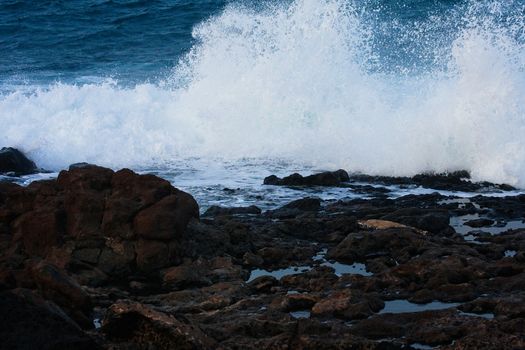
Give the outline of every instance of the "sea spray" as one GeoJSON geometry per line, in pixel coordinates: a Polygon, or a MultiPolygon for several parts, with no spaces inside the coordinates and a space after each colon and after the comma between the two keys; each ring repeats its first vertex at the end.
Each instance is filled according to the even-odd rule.
{"type": "Polygon", "coordinates": [[[470,170],[475,179],[502,182],[525,187],[525,51],[519,35],[525,28],[521,16],[509,14],[520,5],[513,2],[470,2],[439,13],[434,12],[416,21],[393,19],[384,14],[385,9],[367,3],[330,0],[297,0],[285,5],[251,6],[230,5],[222,12],[195,27],[193,33],[197,43],[164,80],[127,87],[111,80],[96,84],[76,84],[56,83],[29,93],[25,90],[4,95],[0,99],[0,143],[25,149],[44,167],[58,169],[76,161],[87,161],[115,167],[157,165],[183,158],[218,159],[233,162],[248,158],[280,159],[321,167],[388,175],[411,175],[423,171],[470,170]]]}

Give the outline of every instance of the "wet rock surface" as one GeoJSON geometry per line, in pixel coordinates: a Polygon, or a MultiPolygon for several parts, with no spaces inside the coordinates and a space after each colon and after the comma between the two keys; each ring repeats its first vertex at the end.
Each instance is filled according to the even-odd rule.
{"type": "Polygon", "coordinates": [[[10,147],[4,147],[0,149],[0,174],[6,174],[16,176],[25,175],[35,173],[39,170],[38,169],[34,162],[25,156],[22,152],[17,149],[10,147]]]}
{"type": "MultiPolygon", "coordinates": [[[[403,349],[420,348],[461,349],[525,349],[525,196],[454,198],[436,194],[390,198],[383,195],[367,200],[325,201],[310,196],[262,213],[253,209],[215,208],[199,220],[198,206],[190,195],[178,190],[160,178],[124,170],[116,172],[91,165],[81,165],[60,174],[57,180],[36,182],[27,187],[0,183],[0,286],[2,311],[14,321],[1,323],[2,348],[57,348],[160,349],[403,349]]],[[[465,173],[443,177],[422,177],[417,181],[466,189],[465,173]]],[[[340,178],[333,186],[352,180],[340,178]]]]}
{"type": "Polygon", "coordinates": [[[269,176],[264,179],[264,184],[268,185],[287,186],[337,186],[349,181],[349,177],[348,173],[344,170],[341,169],[333,172],[324,172],[311,175],[307,176],[303,176],[297,173],[292,174],[283,178],[279,178],[274,175],[269,176]]]}

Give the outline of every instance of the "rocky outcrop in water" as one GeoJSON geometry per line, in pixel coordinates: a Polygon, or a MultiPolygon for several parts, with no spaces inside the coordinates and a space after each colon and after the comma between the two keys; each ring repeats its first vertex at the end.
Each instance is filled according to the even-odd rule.
{"type": "Polygon", "coordinates": [[[4,147],[0,149],[0,174],[8,174],[17,176],[30,174],[35,173],[38,171],[37,167],[34,162],[27,158],[23,153],[16,149],[11,147],[4,147]]]}
{"type": "Polygon", "coordinates": [[[419,174],[412,177],[404,177],[372,176],[364,174],[348,174],[344,169],[332,172],[322,172],[307,176],[303,176],[297,173],[281,178],[274,175],[266,177],[263,182],[266,185],[297,187],[326,186],[337,187],[346,187],[351,188],[358,193],[367,194],[378,196],[389,192],[390,190],[382,186],[389,186],[393,185],[404,186],[419,186],[439,190],[446,190],[471,192],[492,190],[509,191],[516,189],[510,185],[502,184],[495,184],[487,182],[472,182],[469,172],[465,171],[458,171],[443,173],[431,173],[419,174]],[[363,185],[361,183],[370,183],[381,185],[381,187],[377,186],[363,185]]]}
{"type": "Polygon", "coordinates": [[[174,188],[166,181],[151,175],[138,175],[126,169],[115,172],[109,169],[88,165],[61,172],[56,180],[34,182],[27,187],[8,184],[1,184],[0,220],[5,236],[10,238],[10,245],[13,252],[52,261],[62,268],[71,264],[90,266],[113,278],[125,276],[131,273],[147,273],[169,265],[180,260],[178,250],[185,228],[191,218],[199,218],[198,205],[190,195],[174,188]]]}
{"type": "Polygon", "coordinates": [[[262,213],[252,208],[214,208],[199,220],[196,200],[158,177],[82,164],[60,173],[57,180],[35,182],[27,187],[0,183],[0,313],[12,321],[0,321],[1,348],[25,348],[190,349],[407,349],[424,346],[445,349],[517,349],[525,347],[525,293],[525,225],[517,225],[525,216],[525,196],[459,199],[435,194],[394,198],[381,197],[328,202],[311,196],[262,213]],[[506,229],[506,223],[515,223],[514,229],[506,229]]]}
{"type": "Polygon", "coordinates": [[[192,196],[171,186],[167,181],[151,175],[139,175],[127,169],[116,171],[92,165],[81,165],[61,172],[56,180],[34,182],[27,187],[6,183],[0,183],[0,244],[2,251],[0,262],[0,284],[4,290],[16,288],[29,288],[56,305],[79,328],[93,328],[91,296],[85,290],[85,286],[96,286],[108,283],[122,283],[134,275],[139,279],[160,279],[159,270],[182,262],[182,243],[186,227],[191,219],[200,217],[198,206],[192,196]]]}
{"type": "Polygon", "coordinates": [[[283,178],[279,178],[274,175],[269,176],[264,179],[264,185],[291,186],[336,186],[340,185],[344,182],[349,181],[348,173],[344,170],[341,169],[333,172],[324,172],[311,175],[305,177],[297,173],[287,176],[283,178]]]}

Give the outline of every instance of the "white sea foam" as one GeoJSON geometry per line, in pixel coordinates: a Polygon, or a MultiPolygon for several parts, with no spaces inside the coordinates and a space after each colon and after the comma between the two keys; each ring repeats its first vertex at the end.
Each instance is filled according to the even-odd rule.
{"type": "Polygon", "coordinates": [[[443,31],[444,39],[433,41],[424,33],[437,33],[449,13],[406,27],[399,24],[399,34],[406,41],[411,38],[421,57],[430,58],[431,65],[390,67],[381,56],[375,32],[381,24],[362,9],[340,0],[297,0],[286,6],[275,6],[257,10],[234,6],[196,27],[193,34],[198,43],[174,70],[172,76],[159,83],[123,87],[113,81],[80,85],[57,84],[32,92],[22,91],[0,96],[0,144],[19,147],[30,153],[42,167],[57,169],[79,160],[112,166],[145,166],[185,158],[236,160],[246,158],[286,159],[323,168],[339,168],[383,175],[409,175],[424,171],[469,170],[475,178],[525,187],[525,49],[515,34],[525,29],[520,18],[512,18],[502,25],[499,21],[500,2],[472,3],[458,17],[453,31],[443,31]]]}

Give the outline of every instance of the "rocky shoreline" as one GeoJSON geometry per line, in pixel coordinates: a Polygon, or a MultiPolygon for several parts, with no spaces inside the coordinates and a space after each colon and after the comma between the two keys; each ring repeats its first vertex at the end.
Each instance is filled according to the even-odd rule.
{"type": "MultiPolygon", "coordinates": [[[[0,333],[0,349],[432,349],[525,349],[525,195],[493,197],[452,198],[438,194],[410,195],[394,199],[365,186],[359,189],[375,195],[371,198],[326,203],[314,197],[296,200],[278,209],[263,211],[256,207],[236,208],[211,207],[199,218],[199,206],[191,195],[173,187],[169,182],[151,175],[139,175],[128,169],[117,171],[83,163],[60,173],[57,179],[33,182],[27,187],[0,181],[0,333]]],[[[477,190],[488,187],[506,192],[511,186],[471,183],[463,172],[438,176],[422,175],[412,178],[366,178],[371,183],[419,183],[435,189],[477,190]]],[[[297,174],[281,179],[274,176],[263,180],[271,186],[359,186],[348,181],[353,176],[341,171],[304,177],[297,174]]]]}

